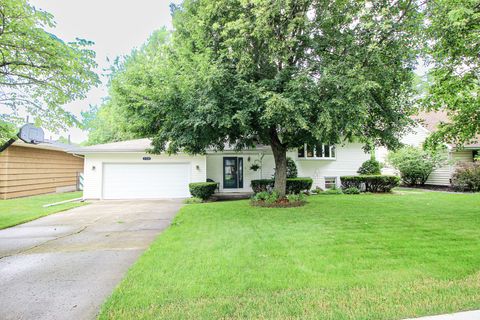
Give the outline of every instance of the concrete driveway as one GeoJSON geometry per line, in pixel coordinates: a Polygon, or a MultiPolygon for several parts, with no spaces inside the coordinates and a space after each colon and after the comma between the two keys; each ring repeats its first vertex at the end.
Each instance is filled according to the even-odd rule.
{"type": "Polygon", "coordinates": [[[51,215],[34,221],[0,231],[0,319],[94,319],[102,303],[122,278],[128,269],[160,232],[167,228],[175,214],[181,206],[181,200],[161,200],[149,201],[140,200],[136,201],[101,201],[60,213],[51,215]]]}

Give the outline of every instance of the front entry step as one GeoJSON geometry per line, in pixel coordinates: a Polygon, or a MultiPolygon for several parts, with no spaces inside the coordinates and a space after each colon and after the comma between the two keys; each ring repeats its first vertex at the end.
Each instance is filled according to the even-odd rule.
{"type": "Polygon", "coordinates": [[[222,192],[220,193],[215,193],[212,197],[212,199],[218,201],[233,200],[250,199],[253,194],[253,192],[222,192]]]}

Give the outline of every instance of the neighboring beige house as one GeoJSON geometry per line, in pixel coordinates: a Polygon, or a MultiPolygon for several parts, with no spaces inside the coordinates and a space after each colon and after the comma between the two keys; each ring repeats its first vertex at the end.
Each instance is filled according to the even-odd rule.
{"type": "MultiPolygon", "coordinates": [[[[140,139],[79,148],[70,152],[85,156],[84,191],[84,199],[122,199],[179,198],[190,196],[188,185],[191,182],[203,182],[209,179],[219,183],[219,192],[252,192],[250,185],[252,179],[272,178],[274,171],[274,160],[270,147],[262,146],[237,152],[228,147],[222,152],[209,151],[204,155],[194,156],[180,153],[176,155],[153,155],[146,152],[150,147],[150,139],[140,139]],[[251,169],[254,164],[259,166],[258,170],[251,169]]],[[[370,155],[364,152],[361,144],[355,143],[334,146],[320,145],[316,148],[308,146],[287,153],[297,164],[298,176],[314,178],[313,187],[329,188],[339,184],[339,177],[343,175],[354,175],[363,162],[369,159],[370,155]]]]}
{"type": "MultiPolygon", "coordinates": [[[[474,157],[477,155],[480,149],[480,143],[467,145],[460,149],[453,145],[447,145],[447,164],[444,166],[435,170],[429,177],[426,184],[431,185],[450,186],[452,174],[454,173],[456,166],[459,162],[473,162],[474,157]]],[[[402,139],[402,142],[407,145],[418,147],[422,146],[425,140],[430,134],[436,130],[440,122],[448,122],[448,117],[446,112],[429,112],[427,113],[422,113],[415,117],[419,124],[408,134],[402,139]]],[[[382,162],[385,162],[387,154],[387,150],[383,148],[377,149],[377,159],[382,162]]],[[[383,173],[388,174],[394,173],[394,169],[393,169],[387,165],[382,171],[383,173]]]]}
{"type": "Polygon", "coordinates": [[[20,140],[14,141],[13,140],[4,145],[0,145],[0,199],[7,199],[35,195],[50,193],[73,191],[77,189],[77,183],[79,175],[83,172],[83,167],[84,161],[83,157],[76,156],[66,152],[71,146],[51,141],[50,143],[28,144],[20,140]]]}

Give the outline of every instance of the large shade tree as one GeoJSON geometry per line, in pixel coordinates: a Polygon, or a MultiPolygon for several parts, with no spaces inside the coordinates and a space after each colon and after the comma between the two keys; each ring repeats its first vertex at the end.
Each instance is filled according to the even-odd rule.
{"type": "Polygon", "coordinates": [[[84,97],[91,86],[98,84],[98,78],[94,70],[96,64],[94,59],[95,53],[88,49],[89,41],[79,39],[74,42],[65,42],[45,30],[55,26],[52,15],[47,12],[37,9],[29,4],[26,0],[1,0],[0,5],[0,139],[12,132],[10,123],[14,122],[21,116],[28,114],[39,124],[52,128],[64,127],[74,122],[73,116],[62,108],[63,105],[75,99],[84,97]]]}
{"type": "Polygon", "coordinates": [[[449,116],[449,121],[441,124],[439,130],[434,133],[428,141],[431,146],[435,146],[444,142],[462,145],[477,140],[480,134],[480,2],[476,0],[436,0],[427,2],[426,14],[429,24],[427,30],[428,42],[426,59],[431,67],[429,80],[431,84],[427,89],[427,94],[423,100],[427,108],[431,110],[446,110],[449,116]]]}
{"type": "Polygon", "coordinates": [[[145,55],[146,62],[141,73],[126,69],[118,77],[122,80],[111,82],[115,99],[121,101],[136,132],[153,138],[153,152],[176,152],[180,150],[195,154],[202,153],[208,148],[223,149],[227,142],[239,149],[253,146],[258,143],[270,145],[275,159],[275,190],[285,195],[287,150],[309,144],[325,143],[332,144],[355,140],[364,142],[367,147],[375,144],[396,147],[398,138],[409,122],[411,89],[418,47],[417,36],[422,21],[415,1],[400,1],[261,0],[185,0],[182,5],[172,7],[174,30],[172,44],[145,55]]]}

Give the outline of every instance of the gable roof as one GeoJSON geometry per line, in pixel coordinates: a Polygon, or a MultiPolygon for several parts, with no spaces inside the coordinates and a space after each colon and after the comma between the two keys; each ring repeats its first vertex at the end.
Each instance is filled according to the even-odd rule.
{"type": "Polygon", "coordinates": [[[13,146],[32,148],[56,151],[69,152],[71,149],[76,147],[75,145],[71,145],[52,140],[47,140],[46,139],[44,143],[34,144],[26,143],[23,141],[19,139],[10,139],[10,140],[0,147],[0,152],[7,149],[8,147],[13,146]]]}
{"type": "MultiPolygon", "coordinates": [[[[140,152],[142,153],[146,152],[146,150],[151,148],[151,139],[145,138],[143,139],[138,139],[116,142],[95,145],[83,147],[79,147],[69,150],[70,153],[82,154],[101,153],[136,153],[140,152]]],[[[258,145],[253,149],[248,149],[248,151],[259,151],[270,150],[268,146],[262,145],[258,145]]],[[[230,152],[234,151],[234,147],[231,145],[225,145],[224,152],[230,152]]],[[[215,152],[213,149],[211,150],[207,150],[207,152],[215,152]]]]}
{"type": "Polygon", "coordinates": [[[450,121],[449,120],[447,112],[443,111],[439,111],[435,112],[431,111],[429,112],[421,112],[417,115],[413,117],[415,121],[416,120],[425,128],[430,132],[434,132],[438,129],[438,125],[441,123],[447,123],[450,121]]]}
{"type": "MultiPolygon", "coordinates": [[[[437,111],[421,112],[416,116],[413,117],[419,124],[430,132],[434,132],[438,130],[439,125],[442,123],[446,123],[450,122],[450,120],[447,111],[441,110],[443,111],[437,111]]],[[[480,135],[476,137],[477,143],[468,144],[463,147],[468,148],[480,148],[480,135]]],[[[456,144],[448,144],[452,147],[456,147],[456,144]]]]}
{"type": "Polygon", "coordinates": [[[82,154],[87,153],[92,153],[115,152],[143,152],[151,147],[151,140],[146,138],[144,139],[138,139],[123,141],[88,146],[76,148],[71,150],[71,152],[82,154]]]}

